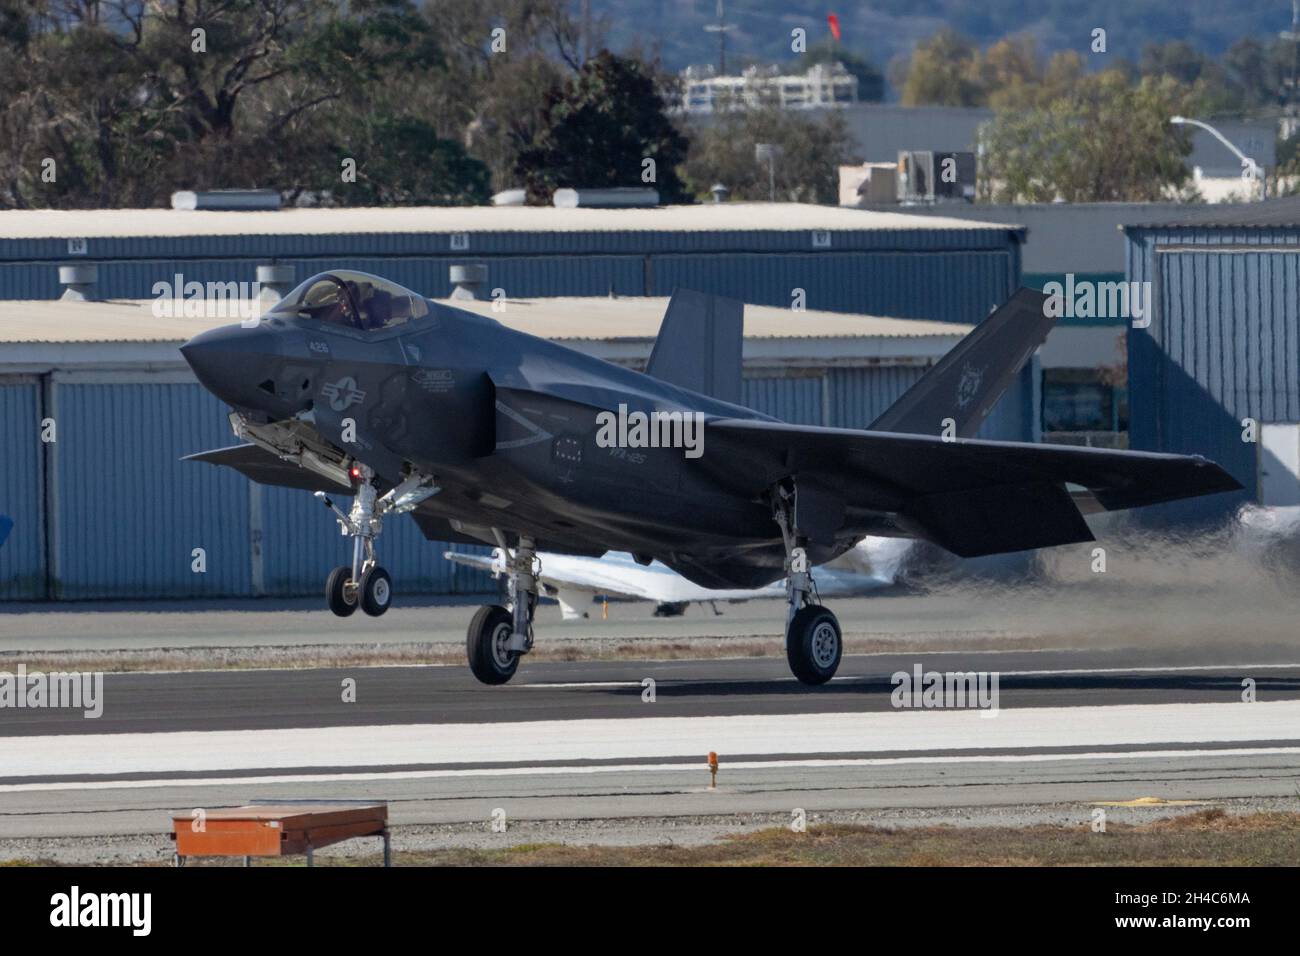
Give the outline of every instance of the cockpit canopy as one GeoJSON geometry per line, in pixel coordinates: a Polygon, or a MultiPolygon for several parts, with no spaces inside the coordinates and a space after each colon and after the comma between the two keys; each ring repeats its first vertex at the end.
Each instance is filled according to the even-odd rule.
{"type": "Polygon", "coordinates": [[[308,317],[324,322],[365,330],[377,330],[400,324],[429,314],[429,306],[424,298],[392,281],[362,272],[341,270],[314,275],[285,296],[270,312],[308,317]]]}

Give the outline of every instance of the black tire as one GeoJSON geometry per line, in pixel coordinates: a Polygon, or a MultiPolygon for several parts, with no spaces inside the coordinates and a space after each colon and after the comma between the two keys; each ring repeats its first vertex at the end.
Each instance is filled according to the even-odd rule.
{"type": "Polygon", "coordinates": [[[340,617],[347,617],[354,613],[357,607],[355,598],[350,603],[345,595],[344,586],[351,580],[351,568],[347,566],[339,566],[332,571],[327,579],[325,592],[329,609],[336,615],[340,617]]]}
{"type": "Polygon", "coordinates": [[[375,565],[363,573],[358,591],[361,609],[369,616],[378,617],[385,613],[391,604],[392,596],[392,588],[390,576],[382,567],[375,565]]]}
{"type": "Polygon", "coordinates": [[[811,605],[800,608],[788,626],[786,638],[787,659],[794,676],[803,683],[810,685],[823,685],[835,675],[841,660],[843,644],[841,630],[834,614],[822,606],[811,605]]]}
{"type": "Polygon", "coordinates": [[[515,673],[520,655],[516,652],[505,650],[503,644],[508,641],[513,631],[513,616],[510,611],[498,604],[479,607],[469,626],[467,634],[467,655],[471,671],[480,682],[490,685],[500,685],[509,681],[515,673]]]}

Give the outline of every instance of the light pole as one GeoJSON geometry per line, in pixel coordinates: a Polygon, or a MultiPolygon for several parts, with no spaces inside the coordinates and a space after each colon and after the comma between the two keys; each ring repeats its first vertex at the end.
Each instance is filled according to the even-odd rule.
{"type": "Polygon", "coordinates": [[[1213,135],[1241,161],[1243,172],[1243,177],[1259,182],[1261,186],[1260,201],[1267,199],[1267,191],[1266,174],[1263,168],[1254,160],[1243,153],[1216,129],[1205,122],[1180,116],[1173,116],[1170,121],[1172,125],[1194,125],[1207,131],[1213,135]]]}
{"type": "Polygon", "coordinates": [[[775,161],[781,149],[775,144],[757,143],[754,148],[755,160],[760,163],[766,161],[768,165],[769,179],[769,195],[771,203],[776,201],[775,182],[775,161]]]}

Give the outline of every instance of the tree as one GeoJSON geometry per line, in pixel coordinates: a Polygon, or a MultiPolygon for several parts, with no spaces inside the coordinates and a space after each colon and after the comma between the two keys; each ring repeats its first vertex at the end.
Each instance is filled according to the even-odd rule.
{"type": "Polygon", "coordinates": [[[1169,118],[1185,111],[1193,91],[1170,76],[1144,77],[1134,86],[1123,71],[1110,70],[1082,77],[1071,91],[1035,108],[1002,109],[982,134],[981,198],[998,202],[1050,202],[1155,201],[1174,197],[1186,189],[1190,174],[1184,161],[1191,151],[1191,134],[1169,123],[1169,118]]]}
{"type": "Polygon", "coordinates": [[[147,206],[164,204],[177,188],[275,187],[291,202],[304,198],[333,204],[484,201],[490,192],[489,175],[510,182],[518,153],[538,132],[545,91],[576,67],[576,29],[562,0],[318,0],[0,0],[0,171],[0,206],[147,206]],[[506,28],[509,52],[492,48],[492,28],[506,28]],[[357,164],[355,182],[342,177],[344,159],[357,164]]]}
{"type": "Polygon", "coordinates": [[[858,79],[858,100],[866,102],[878,102],[884,99],[885,80],[881,71],[864,56],[830,41],[820,41],[807,48],[798,61],[809,66],[821,63],[840,63],[846,71],[858,79]]]}
{"type": "Polygon", "coordinates": [[[542,127],[533,143],[520,152],[516,167],[531,204],[548,204],[557,188],[650,187],[657,189],[663,202],[673,203],[686,201],[688,196],[676,170],[687,154],[688,141],[666,116],[666,104],[649,70],[641,62],[603,51],[583,65],[576,75],[548,90],[542,111],[542,127]],[[653,160],[654,179],[645,180],[646,160],[653,160]]]}
{"type": "Polygon", "coordinates": [[[840,113],[833,111],[817,114],[783,110],[773,104],[757,107],[731,109],[715,113],[711,124],[692,130],[691,151],[683,171],[692,191],[703,199],[715,182],[726,185],[735,199],[767,201],[770,191],[768,163],[756,161],[754,145],[764,143],[776,146],[779,153],[774,165],[776,194],[779,201],[833,203],[838,201],[838,166],[854,161],[852,138],[840,113]]]}
{"type": "Polygon", "coordinates": [[[520,151],[532,144],[542,129],[546,93],[580,69],[580,26],[571,18],[568,0],[425,0],[424,17],[431,30],[441,39],[445,65],[437,74],[420,77],[401,92],[409,109],[433,122],[443,137],[463,140],[470,154],[488,166],[496,190],[520,186],[515,171],[520,151]],[[505,52],[492,52],[489,29],[500,27],[508,44],[505,52]]]}
{"type": "Polygon", "coordinates": [[[964,106],[977,106],[983,104],[986,94],[975,75],[978,49],[970,40],[950,28],[946,27],[928,40],[918,43],[907,66],[901,94],[902,103],[906,106],[929,105],[964,106]]]}
{"type": "Polygon", "coordinates": [[[998,41],[982,54],[974,57],[970,66],[972,78],[983,91],[986,102],[995,106],[1000,102],[1011,102],[1024,98],[1026,90],[1035,89],[1042,84],[1043,72],[1036,41],[1031,35],[1019,34],[998,41]]]}
{"type": "MultiPolygon", "coordinates": [[[[902,99],[905,105],[985,106],[1004,107],[1013,103],[1020,104],[1040,97],[1047,78],[1035,38],[1029,34],[1018,34],[1003,38],[984,51],[956,32],[946,28],[928,40],[918,44],[904,72],[902,99]]],[[[1055,54],[1047,68],[1057,83],[1081,61],[1075,52],[1055,54]]]]}

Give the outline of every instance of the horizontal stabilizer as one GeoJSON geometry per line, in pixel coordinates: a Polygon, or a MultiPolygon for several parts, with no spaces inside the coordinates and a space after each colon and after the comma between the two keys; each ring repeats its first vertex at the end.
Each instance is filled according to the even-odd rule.
{"type": "Polygon", "coordinates": [[[662,381],[738,405],[742,399],[743,302],[686,289],[677,289],[671,298],[645,372],[662,381]]]}
{"type": "Polygon", "coordinates": [[[945,419],[953,420],[955,437],[973,437],[1029,359],[1046,338],[1057,319],[1044,313],[1045,294],[1022,287],[948,352],[870,426],[870,431],[934,435],[943,433],[945,419]]]}

